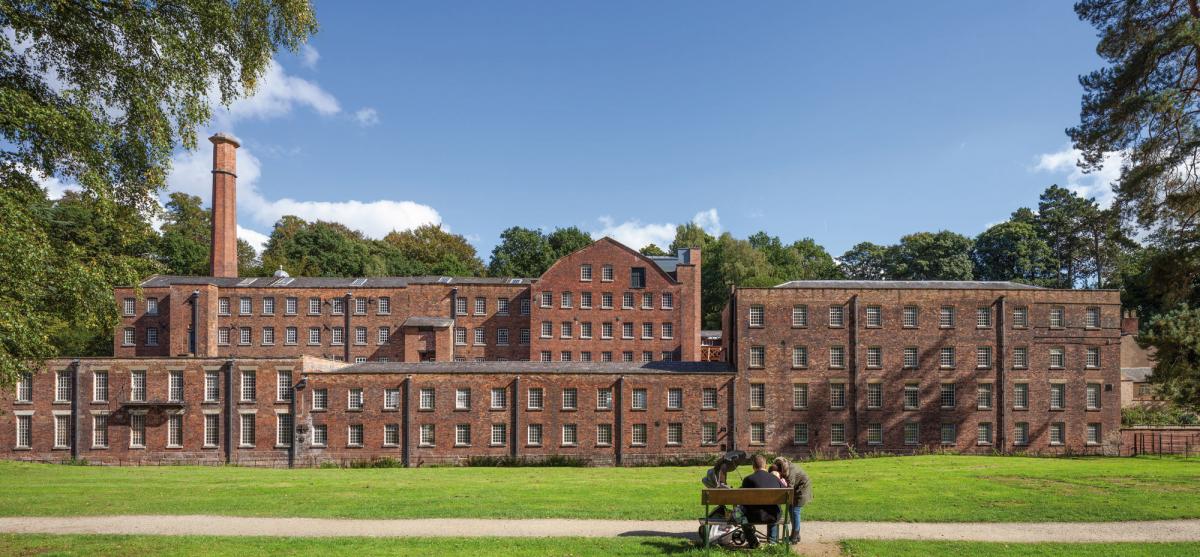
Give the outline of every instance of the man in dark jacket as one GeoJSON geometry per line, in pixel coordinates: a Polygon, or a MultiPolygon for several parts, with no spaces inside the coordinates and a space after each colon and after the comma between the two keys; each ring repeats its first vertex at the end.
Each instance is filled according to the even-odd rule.
{"type": "MultiPolygon", "coordinates": [[[[743,509],[746,519],[751,523],[768,523],[768,537],[772,543],[777,541],[777,527],[775,523],[778,521],[780,510],[778,505],[744,505],[743,509]]],[[[752,460],[753,473],[743,479],[741,488],[780,488],[785,487],[777,478],[765,470],[766,466],[766,459],[761,455],[755,455],[752,460]]],[[[757,545],[754,526],[748,523],[743,529],[751,546],[757,545]]]]}
{"type": "Polygon", "coordinates": [[[811,480],[800,466],[783,457],[778,457],[772,462],[790,487],[795,490],[795,504],[789,508],[791,514],[792,530],[789,540],[792,544],[800,542],[801,508],[812,500],[811,480]]]}

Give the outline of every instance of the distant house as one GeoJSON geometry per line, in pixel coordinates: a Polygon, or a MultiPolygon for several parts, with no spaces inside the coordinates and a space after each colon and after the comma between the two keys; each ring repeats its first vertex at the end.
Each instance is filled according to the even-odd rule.
{"type": "Polygon", "coordinates": [[[1141,406],[1153,404],[1159,400],[1155,395],[1155,389],[1150,380],[1153,368],[1153,349],[1142,348],[1136,341],[1139,323],[1137,315],[1130,311],[1123,315],[1121,337],[1121,393],[1122,407],[1141,406]]]}

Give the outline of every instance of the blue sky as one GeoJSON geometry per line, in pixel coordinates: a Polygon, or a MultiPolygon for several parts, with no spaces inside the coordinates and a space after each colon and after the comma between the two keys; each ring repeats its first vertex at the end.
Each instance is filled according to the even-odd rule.
{"type": "MultiPolygon", "coordinates": [[[[878,3],[754,2],[381,2],[370,4],[317,1],[321,29],[302,54],[281,53],[256,97],[219,113],[210,131],[230,130],[243,141],[238,217],[245,237],[258,240],[284,212],[342,222],[371,236],[434,221],[471,239],[485,260],[503,228],[515,225],[549,228],[572,225],[632,243],[669,238],[673,225],[698,218],[706,227],[743,237],[761,229],[790,241],[811,236],[836,256],[858,241],[889,243],[910,232],[947,229],[974,236],[1021,205],[1034,205],[1041,190],[1053,182],[1105,198],[1113,168],[1099,176],[1078,174],[1064,129],[1078,121],[1080,94],[1077,75],[1098,67],[1094,30],[1077,20],[1068,1],[878,3]]],[[[170,186],[208,198],[209,156],[205,143],[199,153],[179,153],[170,186]]]]}

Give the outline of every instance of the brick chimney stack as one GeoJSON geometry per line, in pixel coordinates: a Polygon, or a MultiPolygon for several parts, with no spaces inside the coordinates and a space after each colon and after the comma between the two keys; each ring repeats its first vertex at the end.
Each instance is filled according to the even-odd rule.
{"type": "Polygon", "coordinates": [[[212,196],[212,218],[210,264],[210,274],[214,277],[238,277],[236,206],[236,149],[241,145],[230,134],[218,133],[209,138],[213,145],[212,196]]]}

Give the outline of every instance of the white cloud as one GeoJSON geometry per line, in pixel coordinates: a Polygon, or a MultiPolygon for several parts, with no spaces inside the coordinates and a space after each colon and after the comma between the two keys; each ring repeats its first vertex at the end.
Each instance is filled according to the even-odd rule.
{"type": "Polygon", "coordinates": [[[306,67],[314,70],[320,58],[320,54],[317,49],[309,44],[304,44],[301,48],[300,55],[301,63],[306,67]]]}
{"type": "MultiPolygon", "coordinates": [[[[602,226],[600,230],[590,233],[595,238],[608,236],[634,249],[639,250],[649,244],[653,243],[666,250],[674,239],[677,225],[673,223],[642,223],[636,219],[623,222],[618,224],[610,216],[603,216],[598,219],[602,226]]],[[[717,209],[711,208],[695,215],[691,221],[711,234],[716,234],[720,232],[720,224],[717,209]]]]}
{"type": "Polygon", "coordinates": [[[368,107],[356,111],[353,115],[353,119],[362,127],[370,127],[378,124],[380,120],[376,109],[368,107]]]}
{"type": "Polygon", "coordinates": [[[19,169],[27,170],[30,176],[42,189],[46,190],[48,199],[53,200],[61,199],[67,191],[77,191],[80,189],[78,184],[65,182],[55,176],[47,176],[37,169],[18,164],[19,169]]]}
{"type": "Polygon", "coordinates": [[[259,255],[264,250],[269,239],[270,238],[266,235],[254,230],[247,229],[239,225],[237,228],[237,237],[249,243],[259,255]]]}
{"type": "Polygon", "coordinates": [[[215,106],[213,121],[218,128],[231,128],[236,121],[249,118],[266,119],[277,117],[287,114],[297,107],[305,106],[324,116],[335,115],[341,111],[341,106],[335,97],[314,82],[288,74],[278,63],[272,60],[258,82],[253,95],[236,100],[227,108],[215,106]]]}
{"type": "Polygon", "coordinates": [[[1062,181],[1060,185],[1083,197],[1095,198],[1102,207],[1110,207],[1114,197],[1112,186],[1120,178],[1123,159],[1123,152],[1112,152],[1105,155],[1100,169],[1086,174],[1076,164],[1082,153],[1076,149],[1068,146],[1057,152],[1040,154],[1031,170],[1059,176],[1062,181]]]}

